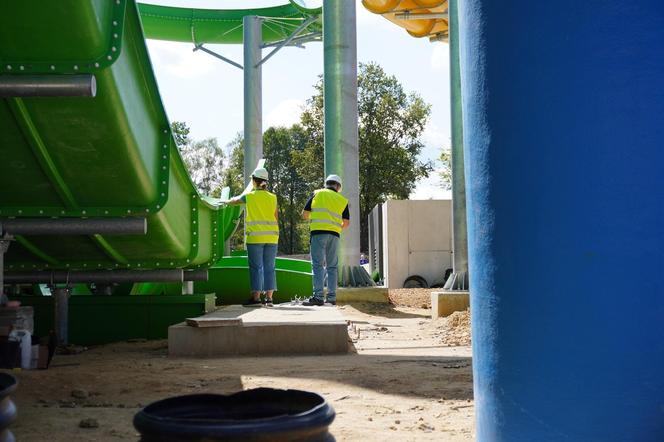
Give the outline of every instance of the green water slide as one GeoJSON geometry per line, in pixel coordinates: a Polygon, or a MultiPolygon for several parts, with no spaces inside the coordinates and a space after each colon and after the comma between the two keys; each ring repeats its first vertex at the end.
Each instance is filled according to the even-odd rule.
{"type": "Polygon", "coordinates": [[[273,43],[287,39],[303,20],[312,17],[316,18],[303,29],[306,33],[322,32],[322,24],[320,18],[321,8],[312,8],[304,6],[304,2],[292,0],[287,4],[272,7],[237,10],[214,10],[170,7],[148,4],[138,4],[146,38],[184,42],[190,42],[196,44],[208,43],[231,44],[242,44],[243,40],[242,20],[244,16],[253,15],[264,19],[262,38],[264,43],[273,43]]]}
{"type": "MultiPolygon", "coordinates": [[[[283,6],[250,10],[210,11],[136,4],[134,0],[60,0],[56,2],[24,0],[4,3],[0,9],[0,74],[4,80],[34,77],[48,80],[54,76],[93,75],[96,82],[96,97],[5,97],[0,102],[0,220],[29,218],[52,219],[119,218],[138,217],[147,219],[147,235],[16,235],[5,257],[6,271],[53,270],[209,268],[221,258],[224,240],[234,231],[241,208],[218,206],[214,200],[198,194],[187,172],[174,141],[160,96],[145,43],[145,37],[200,43],[240,43],[242,38],[242,16],[251,14],[266,17],[264,39],[266,43],[283,41],[303,20],[320,11],[307,9],[293,1],[283,6]]],[[[306,32],[320,30],[320,21],[309,20],[306,32]]]]}

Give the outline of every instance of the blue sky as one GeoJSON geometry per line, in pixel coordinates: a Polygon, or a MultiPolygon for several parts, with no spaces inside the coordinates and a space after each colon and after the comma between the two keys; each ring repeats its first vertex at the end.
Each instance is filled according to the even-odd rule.
{"type": "MultiPolygon", "coordinates": [[[[193,44],[148,40],[148,46],[163,101],[170,119],[188,122],[194,139],[217,137],[221,145],[226,145],[243,127],[243,114],[242,71],[205,53],[192,51],[193,44]]],[[[432,107],[431,117],[422,138],[425,144],[421,158],[434,160],[438,158],[441,147],[450,145],[449,82],[448,44],[410,37],[403,29],[364,9],[357,0],[357,24],[358,62],[376,61],[389,74],[395,75],[409,92],[418,92],[432,107]]],[[[323,48],[321,43],[309,43],[305,49],[284,48],[263,65],[263,129],[276,125],[290,125],[298,122],[302,105],[314,92],[312,86],[323,69],[323,48]]],[[[141,0],[147,3],[217,9],[247,8],[283,4],[283,0],[141,0]]],[[[440,189],[438,176],[434,176],[419,183],[411,199],[449,198],[449,193],[440,189]]],[[[205,45],[211,49],[242,64],[242,49],[240,45],[205,45]]]]}

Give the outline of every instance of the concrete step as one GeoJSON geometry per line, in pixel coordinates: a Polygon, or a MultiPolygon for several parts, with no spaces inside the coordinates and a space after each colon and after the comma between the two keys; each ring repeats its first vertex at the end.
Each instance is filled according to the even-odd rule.
{"type": "Polygon", "coordinates": [[[346,353],[348,349],[348,338],[347,323],[337,308],[332,306],[311,307],[286,304],[276,304],[273,308],[264,307],[250,308],[234,305],[219,310],[212,316],[225,319],[224,326],[196,327],[188,326],[185,322],[170,326],[168,332],[169,356],[208,357],[242,355],[270,355],[346,353]]]}

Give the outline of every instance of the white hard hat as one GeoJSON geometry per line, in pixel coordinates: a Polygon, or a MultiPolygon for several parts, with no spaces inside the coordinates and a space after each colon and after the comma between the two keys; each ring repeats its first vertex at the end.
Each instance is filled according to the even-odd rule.
{"type": "Polygon", "coordinates": [[[326,179],[325,183],[330,182],[335,182],[339,184],[341,187],[342,183],[342,179],[339,176],[334,174],[330,174],[326,179]]]}
{"type": "Polygon", "coordinates": [[[253,177],[264,180],[268,180],[269,175],[267,170],[266,169],[261,167],[262,168],[257,168],[253,171],[252,176],[253,177]]]}

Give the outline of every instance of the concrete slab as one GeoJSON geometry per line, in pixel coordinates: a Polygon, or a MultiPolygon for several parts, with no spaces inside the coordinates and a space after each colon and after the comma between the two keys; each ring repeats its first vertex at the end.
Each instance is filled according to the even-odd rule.
{"type": "Polygon", "coordinates": [[[337,302],[340,303],[364,302],[389,303],[388,292],[388,288],[377,286],[375,287],[341,288],[337,288],[337,302]]]}
{"type": "Polygon", "coordinates": [[[469,306],[469,291],[440,291],[440,292],[431,292],[431,309],[432,319],[448,316],[456,311],[465,311],[469,306]]]}
{"type": "Polygon", "coordinates": [[[207,357],[245,355],[321,354],[344,353],[348,352],[348,334],[346,321],[335,306],[310,307],[287,304],[276,304],[273,308],[260,307],[250,308],[234,305],[219,310],[210,316],[219,319],[240,319],[237,324],[214,327],[192,327],[183,322],[169,327],[169,356],[207,357]]]}

